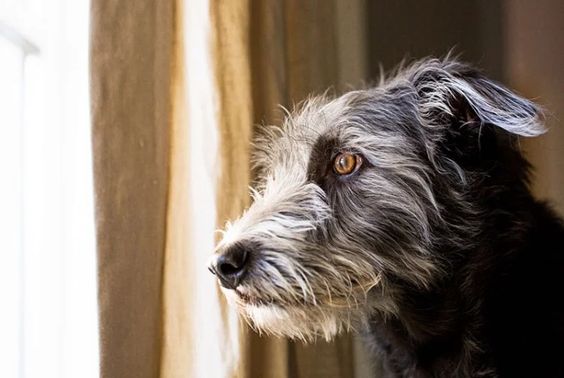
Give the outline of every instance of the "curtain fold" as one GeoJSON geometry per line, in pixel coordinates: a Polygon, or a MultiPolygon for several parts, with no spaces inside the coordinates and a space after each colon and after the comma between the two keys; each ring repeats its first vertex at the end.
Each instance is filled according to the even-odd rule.
{"type": "MultiPolygon", "coordinates": [[[[218,111],[218,168],[216,200],[216,224],[220,229],[228,219],[236,219],[249,204],[248,186],[250,182],[250,146],[253,122],[253,108],[249,42],[251,38],[250,29],[249,0],[227,2],[215,1],[210,2],[211,32],[211,43],[218,111]]],[[[255,368],[248,352],[249,344],[249,333],[243,324],[237,324],[236,328],[237,340],[233,341],[239,345],[228,345],[232,350],[237,349],[238,361],[227,374],[239,377],[248,377],[255,368]]],[[[273,377],[278,373],[283,374],[285,368],[275,363],[283,358],[283,354],[272,351],[268,354],[274,357],[270,371],[273,377]]],[[[229,307],[222,294],[218,291],[222,312],[226,318],[233,315],[233,309],[229,307]]],[[[226,322],[226,326],[232,326],[230,322],[226,322]]]]}
{"type": "Polygon", "coordinates": [[[545,108],[548,133],[539,138],[523,140],[523,146],[533,166],[533,190],[538,197],[549,201],[560,214],[564,214],[564,152],[564,92],[561,87],[564,82],[564,53],[562,49],[554,49],[554,46],[562,46],[564,42],[564,24],[560,16],[564,11],[564,3],[554,0],[542,0],[534,4],[526,2],[509,2],[506,6],[506,30],[505,41],[507,57],[505,67],[507,79],[511,86],[538,102],[545,108]]]}
{"type": "Polygon", "coordinates": [[[171,126],[173,122],[171,88],[174,54],[174,3],[164,1],[142,0],[132,2],[123,2],[108,0],[94,0],[91,6],[91,80],[93,156],[94,166],[98,260],[99,314],[101,341],[101,376],[106,377],[158,377],[160,366],[162,307],[163,258],[166,239],[168,194],[170,183],[169,178],[171,126]]]}

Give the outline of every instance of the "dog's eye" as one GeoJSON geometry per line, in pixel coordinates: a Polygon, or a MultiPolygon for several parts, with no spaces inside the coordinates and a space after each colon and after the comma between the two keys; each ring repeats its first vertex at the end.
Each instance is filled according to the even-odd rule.
{"type": "Polygon", "coordinates": [[[362,157],[358,155],[350,153],[339,153],[335,158],[333,164],[333,168],[335,173],[339,175],[349,175],[353,173],[361,167],[362,161],[362,157]]]}

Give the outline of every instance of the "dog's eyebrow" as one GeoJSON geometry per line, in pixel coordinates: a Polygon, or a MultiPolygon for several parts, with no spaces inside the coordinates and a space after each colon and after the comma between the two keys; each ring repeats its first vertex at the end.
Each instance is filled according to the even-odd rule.
{"type": "Polygon", "coordinates": [[[338,139],[336,137],[332,137],[321,135],[316,140],[311,150],[307,168],[307,175],[308,181],[311,181],[319,183],[325,175],[327,170],[330,165],[330,159],[338,147],[339,143],[338,139]]]}

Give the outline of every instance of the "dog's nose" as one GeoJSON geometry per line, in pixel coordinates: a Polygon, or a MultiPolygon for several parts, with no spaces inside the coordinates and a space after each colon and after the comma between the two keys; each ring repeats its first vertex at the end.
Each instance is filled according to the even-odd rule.
{"type": "Polygon", "coordinates": [[[221,285],[227,288],[235,289],[247,273],[249,252],[247,247],[237,244],[230,247],[213,260],[209,268],[211,272],[217,276],[220,281],[221,285]]]}

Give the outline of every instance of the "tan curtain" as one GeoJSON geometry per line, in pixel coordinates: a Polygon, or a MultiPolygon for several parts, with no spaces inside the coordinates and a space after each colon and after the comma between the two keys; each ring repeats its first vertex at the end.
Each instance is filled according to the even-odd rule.
{"type": "Polygon", "coordinates": [[[524,141],[523,145],[534,167],[533,189],[536,195],[547,200],[564,216],[564,50],[554,46],[564,46],[564,23],[561,16],[564,12],[564,2],[557,0],[541,0],[533,3],[525,1],[508,1],[505,7],[506,15],[506,29],[505,38],[507,55],[505,67],[510,85],[529,97],[534,99],[544,106],[546,111],[546,122],[549,132],[542,137],[524,141]]]}
{"type": "Polygon", "coordinates": [[[215,240],[213,230],[237,215],[249,204],[249,144],[256,122],[280,122],[279,104],[289,107],[314,92],[356,84],[365,76],[361,1],[211,1],[140,1],[92,0],[91,64],[94,162],[96,194],[102,376],[107,377],[329,377],[352,377],[359,360],[354,351],[360,347],[347,336],[329,344],[322,342],[309,346],[280,339],[260,338],[248,330],[225,303],[205,265],[215,240]]]}
{"type": "Polygon", "coordinates": [[[169,166],[171,162],[170,145],[173,122],[173,106],[172,87],[174,74],[175,34],[175,4],[165,1],[140,0],[133,2],[105,0],[96,0],[92,2],[91,29],[91,86],[93,133],[93,151],[95,183],[101,347],[101,376],[106,377],[158,377],[160,367],[163,269],[168,213],[168,194],[170,186],[169,166]]]}

